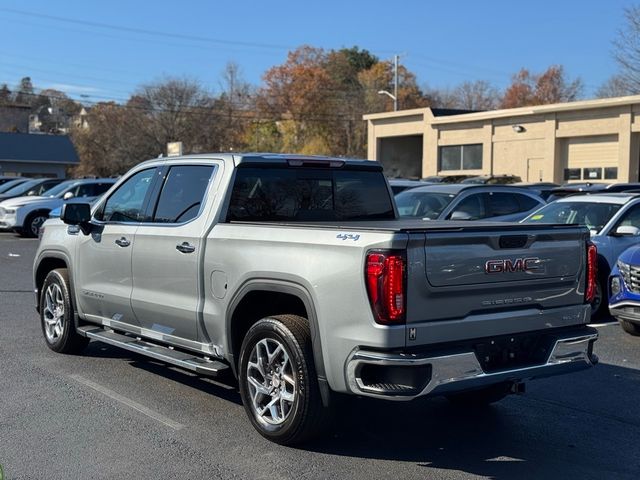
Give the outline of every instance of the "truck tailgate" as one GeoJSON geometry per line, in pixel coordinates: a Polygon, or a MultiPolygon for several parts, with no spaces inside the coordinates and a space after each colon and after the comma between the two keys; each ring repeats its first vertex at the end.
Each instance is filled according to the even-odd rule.
{"type": "MultiPolygon", "coordinates": [[[[499,320],[503,328],[496,329],[504,333],[523,331],[537,324],[530,319],[518,326],[518,316],[539,318],[540,330],[548,326],[546,311],[561,311],[563,307],[578,306],[583,311],[586,262],[585,243],[588,237],[586,229],[574,226],[564,227],[547,225],[532,229],[529,225],[516,226],[510,225],[503,229],[498,228],[486,229],[478,228],[426,231],[420,234],[416,232],[410,233],[408,262],[407,325],[454,321],[499,320]]],[[[573,314],[564,316],[564,321],[553,322],[553,326],[581,323],[585,319],[573,314]]],[[[486,337],[492,334],[488,329],[486,337]]]]}

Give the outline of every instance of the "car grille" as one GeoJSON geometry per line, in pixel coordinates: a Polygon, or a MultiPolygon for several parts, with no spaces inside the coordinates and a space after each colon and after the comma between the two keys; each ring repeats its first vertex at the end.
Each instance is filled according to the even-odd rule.
{"type": "Polygon", "coordinates": [[[634,293],[640,293],[640,267],[633,266],[622,262],[618,262],[618,267],[623,278],[627,289],[634,293]]]}

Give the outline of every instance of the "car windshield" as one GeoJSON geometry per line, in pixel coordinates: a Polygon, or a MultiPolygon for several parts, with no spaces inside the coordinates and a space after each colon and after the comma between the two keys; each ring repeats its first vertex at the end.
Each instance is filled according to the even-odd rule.
{"type": "Polygon", "coordinates": [[[615,204],[592,202],[564,202],[560,201],[549,204],[532,214],[523,221],[525,223],[547,223],[570,224],[578,224],[587,226],[590,230],[599,232],[603,228],[623,205],[615,204]]]}
{"type": "Polygon", "coordinates": [[[29,191],[33,187],[39,184],[42,180],[29,180],[29,181],[18,183],[20,184],[15,185],[9,189],[2,193],[11,194],[16,194],[25,193],[29,191]]]}
{"type": "Polygon", "coordinates": [[[24,179],[18,179],[14,180],[11,180],[5,183],[0,185],[0,194],[6,193],[7,192],[11,189],[21,184],[22,183],[24,183],[24,179]]]}
{"type": "Polygon", "coordinates": [[[418,192],[410,190],[398,194],[395,198],[400,217],[408,217],[430,219],[437,219],[441,213],[452,200],[456,194],[435,192],[418,192]]]}
{"type": "Polygon", "coordinates": [[[50,197],[61,197],[69,187],[75,183],[75,180],[70,180],[61,183],[54,187],[46,191],[43,196],[50,197]]]}

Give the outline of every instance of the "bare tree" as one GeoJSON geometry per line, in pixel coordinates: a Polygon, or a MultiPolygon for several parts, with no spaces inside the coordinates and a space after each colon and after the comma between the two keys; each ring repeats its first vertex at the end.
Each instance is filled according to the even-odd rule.
{"type": "Polygon", "coordinates": [[[640,93],[640,6],[631,6],[624,9],[625,20],[626,22],[625,26],[618,31],[617,37],[613,42],[615,50],[614,57],[620,67],[620,80],[626,87],[628,93],[635,94],[640,93]]]}
{"type": "Polygon", "coordinates": [[[491,110],[496,108],[500,102],[500,95],[497,89],[487,81],[482,80],[478,80],[473,82],[467,81],[459,85],[454,91],[454,95],[458,101],[455,107],[468,110],[491,110]]]}
{"type": "Polygon", "coordinates": [[[630,95],[634,94],[629,88],[625,79],[620,75],[613,75],[608,79],[596,90],[595,95],[598,98],[609,98],[630,95]]]}

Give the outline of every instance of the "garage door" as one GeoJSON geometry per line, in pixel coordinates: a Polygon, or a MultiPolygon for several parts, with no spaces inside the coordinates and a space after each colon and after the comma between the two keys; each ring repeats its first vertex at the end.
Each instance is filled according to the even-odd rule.
{"type": "Polygon", "coordinates": [[[565,161],[564,180],[577,180],[596,181],[613,180],[617,179],[618,155],[618,142],[617,135],[595,136],[571,138],[565,140],[563,155],[565,161]]]}

